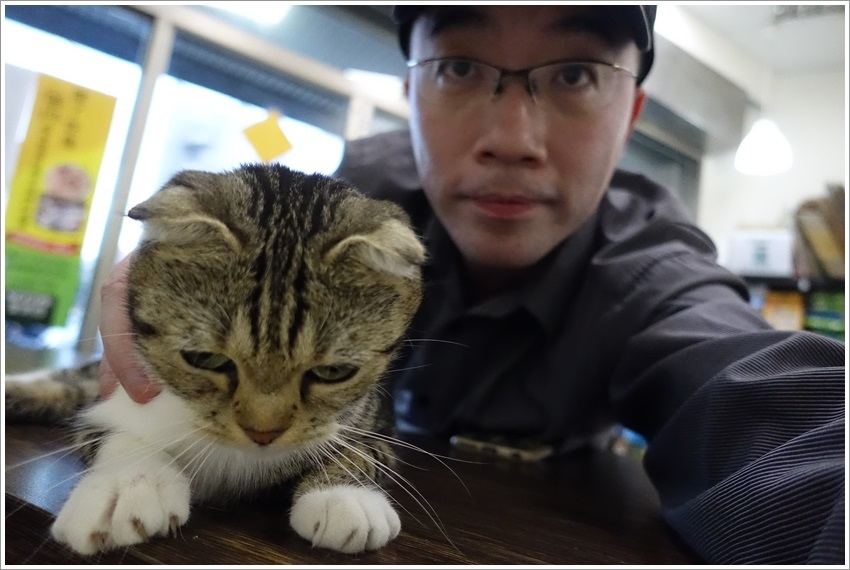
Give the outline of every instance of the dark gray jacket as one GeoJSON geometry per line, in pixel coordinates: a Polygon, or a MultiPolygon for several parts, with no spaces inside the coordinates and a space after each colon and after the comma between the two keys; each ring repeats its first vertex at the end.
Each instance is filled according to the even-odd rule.
{"type": "Polygon", "coordinates": [[[395,409],[400,427],[443,437],[462,432],[483,432],[547,442],[563,452],[586,443],[618,422],[639,433],[650,442],[644,464],[659,493],[667,522],[707,561],[714,563],[842,563],[844,554],[844,456],[845,344],[811,333],[773,330],[748,303],[744,283],[715,262],[716,250],[708,237],[694,226],[673,194],[642,176],[618,170],[595,216],[536,266],[533,277],[513,291],[474,305],[466,302],[457,251],[431,210],[419,185],[407,131],[400,131],[349,143],[338,174],[373,197],[392,200],[405,207],[429,251],[424,302],[410,330],[408,348],[393,367],[395,409]]]}

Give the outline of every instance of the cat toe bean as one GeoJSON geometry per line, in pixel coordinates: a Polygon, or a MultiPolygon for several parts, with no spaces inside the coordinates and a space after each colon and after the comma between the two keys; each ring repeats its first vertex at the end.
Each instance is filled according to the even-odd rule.
{"type": "Polygon", "coordinates": [[[398,535],[401,525],[397,514],[383,493],[374,489],[352,486],[338,486],[306,493],[298,499],[293,506],[290,517],[290,523],[296,532],[315,546],[336,550],[347,553],[355,553],[380,548],[398,535]]]}

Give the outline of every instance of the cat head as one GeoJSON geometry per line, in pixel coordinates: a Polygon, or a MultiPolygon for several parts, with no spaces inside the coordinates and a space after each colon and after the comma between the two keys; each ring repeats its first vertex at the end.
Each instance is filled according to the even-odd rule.
{"type": "Polygon", "coordinates": [[[300,173],[278,165],[246,165],[225,173],[185,171],[174,176],[158,193],[129,211],[129,216],[144,223],[144,235],[130,270],[128,308],[138,347],[153,376],[186,401],[197,415],[197,427],[223,442],[250,445],[296,446],[331,436],[339,423],[368,423],[375,412],[377,386],[421,301],[420,266],[426,255],[405,214],[396,204],[367,198],[338,179],[300,173]]]}

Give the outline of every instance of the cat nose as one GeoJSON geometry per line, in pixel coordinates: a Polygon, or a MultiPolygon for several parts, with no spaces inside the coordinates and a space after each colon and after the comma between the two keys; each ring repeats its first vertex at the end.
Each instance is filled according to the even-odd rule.
{"type": "Polygon", "coordinates": [[[261,446],[265,446],[271,443],[282,434],[284,430],[258,431],[248,428],[242,427],[243,430],[249,438],[261,446]]]}

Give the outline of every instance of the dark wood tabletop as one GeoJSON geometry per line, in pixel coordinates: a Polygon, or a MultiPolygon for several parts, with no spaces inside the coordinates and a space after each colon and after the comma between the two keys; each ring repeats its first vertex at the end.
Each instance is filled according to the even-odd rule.
{"type": "Polygon", "coordinates": [[[286,502],[272,494],[260,500],[223,507],[196,506],[177,537],[158,537],[149,542],[88,558],[80,557],[48,538],[50,524],[77,480],[83,465],[75,456],[64,451],[63,431],[43,426],[5,426],[5,564],[295,564],[563,564],[691,564],[699,562],[662,521],[657,497],[637,458],[606,452],[583,452],[535,463],[520,463],[461,452],[431,441],[408,439],[411,443],[447,458],[439,459],[422,452],[398,448],[402,462],[399,472],[410,484],[392,484],[390,494],[401,506],[402,533],[382,550],[352,556],[312,547],[289,528],[286,502]]]}

